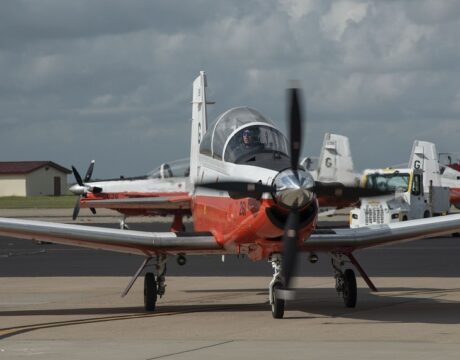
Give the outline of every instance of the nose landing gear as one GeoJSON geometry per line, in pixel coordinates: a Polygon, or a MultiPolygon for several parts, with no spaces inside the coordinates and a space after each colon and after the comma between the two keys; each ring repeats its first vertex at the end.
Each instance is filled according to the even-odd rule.
{"type": "Polygon", "coordinates": [[[278,290],[284,289],[283,280],[281,276],[282,258],[282,254],[272,254],[269,260],[272,264],[274,271],[273,279],[270,283],[269,288],[269,300],[271,305],[272,317],[278,319],[283,318],[284,315],[285,301],[284,299],[280,298],[278,290]]]}

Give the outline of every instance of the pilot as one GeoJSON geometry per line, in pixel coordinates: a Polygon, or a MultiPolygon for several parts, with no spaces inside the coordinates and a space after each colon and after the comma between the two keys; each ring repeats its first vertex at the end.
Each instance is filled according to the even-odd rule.
{"type": "Polygon", "coordinates": [[[253,139],[252,135],[251,130],[247,129],[245,129],[242,134],[242,144],[244,148],[251,148],[253,145],[253,139]]]}
{"type": "Polygon", "coordinates": [[[264,148],[264,146],[259,140],[259,134],[258,129],[251,128],[247,128],[239,132],[237,136],[232,139],[232,146],[227,147],[229,150],[228,159],[232,159],[233,162],[238,159],[242,156],[264,148]]]}
{"type": "Polygon", "coordinates": [[[245,149],[251,149],[258,148],[264,146],[260,142],[257,135],[256,136],[256,131],[253,129],[244,129],[242,135],[242,148],[245,149]]]}

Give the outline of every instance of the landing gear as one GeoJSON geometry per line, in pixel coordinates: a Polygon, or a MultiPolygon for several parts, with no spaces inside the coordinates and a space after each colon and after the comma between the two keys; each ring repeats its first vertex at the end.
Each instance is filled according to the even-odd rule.
{"type": "Polygon", "coordinates": [[[166,286],[165,281],[166,267],[167,255],[162,254],[157,257],[156,269],[159,276],[155,277],[154,273],[150,272],[146,273],[144,279],[144,307],[146,311],[154,311],[155,309],[158,296],[161,298],[165,293],[166,286]]]}
{"type": "Polygon", "coordinates": [[[281,276],[282,256],[281,254],[272,254],[269,260],[272,264],[274,271],[273,279],[270,283],[269,288],[269,295],[272,313],[273,318],[279,319],[284,317],[285,300],[279,297],[279,291],[277,290],[282,290],[284,288],[283,281],[281,276]]]}
{"type": "Polygon", "coordinates": [[[273,318],[278,319],[283,318],[284,315],[285,301],[284,299],[280,299],[278,295],[278,291],[276,290],[282,290],[283,288],[283,284],[279,282],[275,282],[272,288],[272,294],[273,292],[271,306],[272,314],[273,318]]]}
{"type": "Polygon", "coordinates": [[[357,301],[357,292],[356,277],[354,271],[351,269],[346,269],[343,275],[343,280],[342,295],[345,306],[349,308],[355,308],[357,301]]]}
{"type": "Polygon", "coordinates": [[[123,230],[129,230],[129,228],[126,222],[126,215],[124,215],[122,219],[119,221],[120,225],[120,229],[123,230]]]}
{"type": "Polygon", "coordinates": [[[332,254],[332,265],[334,269],[335,273],[336,285],[336,289],[338,293],[343,299],[345,306],[351,308],[355,308],[357,301],[357,292],[356,277],[354,271],[351,269],[346,269],[344,272],[342,269],[345,263],[344,259],[342,254],[332,254]]]}
{"type": "Polygon", "coordinates": [[[165,282],[166,268],[167,256],[164,254],[162,254],[157,257],[156,271],[157,269],[157,292],[160,297],[160,298],[165,294],[166,286],[165,282]]]}
{"type": "Polygon", "coordinates": [[[156,306],[157,296],[157,282],[156,282],[154,274],[151,272],[149,272],[145,274],[144,281],[144,307],[146,311],[154,311],[156,306]]]}
{"type": "MultiPolygon", "coordinates": [[[[155,267],[157,271],[157,276],[156,278],[153,272],[146,272],[144,279],[144,307],[146,311],[154,311],[155,309],[158,296],[161,298],[165,293],[166,286],[165,282],[166,266],[167,257],[165,254],[157,255],[155,267]]],[[[121,295],[122,297],[126,296],[129,291],[140,274],[147,265],[152,258],[148,256],[143,262],[140,267],[134,275],[130,281],[126,288],[121,295]]]]}

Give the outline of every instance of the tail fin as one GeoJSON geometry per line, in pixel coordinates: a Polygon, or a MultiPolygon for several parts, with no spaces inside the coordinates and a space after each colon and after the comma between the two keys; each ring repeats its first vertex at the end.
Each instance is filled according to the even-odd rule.
{"type": "Polygon", "coordinates": [[[357,185],[357,177],[354,173],[353,164],[349,142],[349,139],[345,136],[334,134],[326,133],[324,138],[317,171],[317,180],[324,182],[338,182],[349,185],[357,185]]]}
{"type": "Polygon", "coordinates": [[[207,84],[205,72],[200,70],[200,75],[194,80],[193,85],[192,108],[191,144],[190,155],[190,180],[192,184],[196,182],[199,164],[198,160],[200,143],[207,130],[206,91],[207,84]]]}
{"type": "Polygon", "coordinates": [[[422,169],[424,173],[424,190],[428,192],[430,183],[434,186],[441,186],[441,178],[437,152],[435,144],[430,142],[415,140],[413,144],[412,150],[408,164],[410,168],[422,169]]]}

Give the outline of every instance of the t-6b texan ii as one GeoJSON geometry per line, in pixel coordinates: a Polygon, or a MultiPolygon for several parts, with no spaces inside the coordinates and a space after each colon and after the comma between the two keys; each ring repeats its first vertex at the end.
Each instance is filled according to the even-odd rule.
{"type": "Polygon", "coordinates": [[[247,107],[233,108],[221,114],[212,125],[208,126],[206,112],[206,76],[202,71],[193,84],[193,111],[192,116],[189,188],[179,203],[188,207],[193,220],[194,231],[186,233],[178,231],[162,232],[148,232],[24,220],[0,218],[0,235],[142,255],[145,259],[123,293],[127,292],[149,261],[156,261],[157,273],[148,272],[144,279],[144,303],[147,311],[155,310],[157,297],[165,294],[165,276],[167,259],[176,256],[214,254],[244,254],[254,261],[269,259],[275,271],[269,285],[269,299],[273,318],[283,318],[285,302],[293,292],[292,280],[299,252],[319,253],[324,252],[330,254],[336,281],[336,288],[348,307],[356,306],[357,294],[355,273],[347,264],[351,263],[364,279],[371,289],[377,290],[353,255],[353,251],[402,241],[415,240],[460,231],[460,215],[453,215],[352,229],[336,229],[315,232],[318,215],[318,197],[327,196],[342,199],[383,195],[376,190],[315,181],[308,171],[298,165],[302,142],[302,118],[301,91],[295,87],[287,90],[289,137],[284,136],[271,121],[255,110],[247,107]]]}

